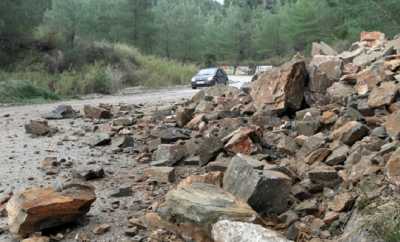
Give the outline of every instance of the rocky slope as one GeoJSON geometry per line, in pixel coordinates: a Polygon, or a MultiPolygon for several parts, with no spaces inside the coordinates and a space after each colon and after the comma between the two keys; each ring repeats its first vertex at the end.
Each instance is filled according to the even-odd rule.
{"type": "MultiPolygon", "coordinates": [[[[83,219],[92,202],[96,208],[99,199],[113,199],[112,210],[122,210],[117,213],[104,210],[107,215],[129,220],[122,236],[113,241],[214,241],[219,242],[244,241],[327,241],[355,242],[360,241],[400,241],[398,193],[400,182],[400,100],[399,96],[400,66],[400,38],[389,40],[380,32],[362,32],[360,41],[353,44],[350,50],[339,54],[325,43],[314,43],[311,62],[297,55],[293,60],[262,75],[248,87],[240,89],[218,86],[202,90],[191,99],[151,113],[140,112],[140,107],[125,105],[113,105],[85,106],[82,115],[67,106],[59,107],[43,117],[51,121],[34,120],[26,124],[26,132],[34,137],[58,135],[61,131],[65,137],[62,142],[77,142],[83,140],[85,146],[118,158],[123,154],[134,160],[137,165],[123,168],[134,172],[134,179],[126,181],[105,198],[103,191],[96,191],[98,199],[94,202],[93,187],[81,184],[102,180],[106,183],[95,183],[97,190],[107,183],[121,184],[122,178],[99,167],[77,170],[67,162],[50,157],[41,162],[40,169],[49,177],[63,176],[65,183],[56,188],[31,188],[0,200],[0,214],[9,217],[9,229],[15,238],[27,237],[34,232],[43,232],[26,241],[62,240],[67,241],[109,241],[103,236],[113,229],[113,224],[98,224],[91,232],[80,223],[80,233],[73,237],[75,228],[64,224],[73,220],[83,219]],[[72,133],[57,129],[51,120],[71,118],[78,122],[85,120],[86,127],[72,133]],[[121,201],[131,202],[137,201],[137,205],[123,209],[121,201]],[[138,201],[139,193],[144,201],[138,201]],[[48,231],[57,225],[59,229],[48,231]]],[[[97,208],[92,217],[98,216],[97,208]]]]}

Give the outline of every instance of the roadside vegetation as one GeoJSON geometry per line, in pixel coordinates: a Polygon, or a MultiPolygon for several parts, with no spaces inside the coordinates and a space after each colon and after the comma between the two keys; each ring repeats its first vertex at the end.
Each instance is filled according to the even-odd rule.
{"type": "MultiPolygon", "coordinates": [[[[360,31],[379,30],[387,33],[390,38],[400,32],[400,26],[397,14],[400,10],[398,0],[370,0],[360,1],[338,0],[225,0],[225,4],[221,4],[214,0],[111,0],[37,0],[33,1],[11,0],[2,0],[0,4],[0,82],[11,82],[13,86],[19,79],[23,84],[27,81],[35,87],[62,97],[96,92],[103,93],[112,93],[126,86],[138,86],[159,87],[173,85],[187,84],[198,67],[220,64],[277,65],[287,60],[289,56],[297,52],[307,55],[312,41],[324,41],[340,50],[349,47],[350,43],[357,39],[360,31]]],[[[1,102],[7,98],[0,97],[1,102]]]]}

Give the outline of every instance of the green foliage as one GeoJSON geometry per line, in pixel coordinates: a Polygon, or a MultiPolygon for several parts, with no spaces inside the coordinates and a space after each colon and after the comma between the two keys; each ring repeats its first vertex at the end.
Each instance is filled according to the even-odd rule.
{"type": "Polygon", "coordinates": [[[0,103],[10,103],[33,102],[39,102],[51,100],[58,100],[59,98],[58,96],[46,89],[36,86],[33,82],[25,80],[12,80],[8,81],[0,81],[0,103]]]}

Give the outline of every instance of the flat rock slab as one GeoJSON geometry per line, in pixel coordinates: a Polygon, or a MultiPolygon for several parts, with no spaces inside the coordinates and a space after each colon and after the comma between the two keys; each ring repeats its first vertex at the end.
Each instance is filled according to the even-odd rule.
{"type": "Polygon", "coordinates": [[[71,222],[86,214],[90,209],[91,205],[96,199],[94,188],[88,185],[76,184],[72,184],[65,186],[61,192],[57,192],[52,188],[31,188],[16,194],[11,198],[6,207],[8,213],[9,225],[9,229],[11,233],[19,237],[25,237],[30,234],[71,222]]]}
{"type": "Polygon", "coordinates": [[[162,218],[168,221],[173,221],[177,223],[189,223],[207,227],[217,222],[222,218],[226,218],[243,221],[251,221],[255,219],[256,213],[245,203],[236,199],[234,196],[214,185],[202,183],[194,183],[188,186],[182,186],[170,191],[166,196],[166,200],[160,211],[162,218]]]}

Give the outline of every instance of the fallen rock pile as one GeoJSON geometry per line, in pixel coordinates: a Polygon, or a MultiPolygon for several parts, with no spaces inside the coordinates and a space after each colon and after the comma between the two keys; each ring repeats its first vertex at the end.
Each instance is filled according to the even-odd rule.
{"type": "MultiPolygon", "coordinates": [[[[243,241],[302,241],[325,242],[385,241],[386,236],[396,235],[400,222],[398,217],[388,215],[385,211],[399,212],[400,160],[400,37],[390,41],[380,32],[363,32],[359,41],[348,51],[339,54],[325,43],[314,43],[311,62],[297,56],[287,63],[259,76],[249,87],[241,90],[232,87],[216,86],[199,91],[192,99],[149,114],[137,112],[128,105],[114,105],[84,106],[84,117],[94,125],[86,130],[86,144],[93,149],[110,149],[114,154],[127,153],[142,165],[144,178],[138,180],[161,190],[141,218],[128,220],[135,226],[126,232],[126,236],[146,233],[147,241],[190,241],[213,241],[220,242],[243,241]],[[382,221],[388,221],[383,229],[378,229],[382,221]]],[[[14,195],[7,206],[11,232],[24,236],[48,226],[47,219],[56,223],[69,221],[85,213],[95,198],[91,191],[78,200],[72,193],[61,194],[52,190],[27,190],[28,196],[14,195]],[[35,198],[38,194],[45,194],[49,201],[35,198]],[[65,205],[59,205],[65,200],[74,208],[66,209],[65,205]],[[62,209],[50,213],[54,207],[62,209]],[[41,208],[31,215],[37,206],[41,208]]],[[[26,131],[40,135],[46,135],[50,132],[46,121],[32,121],[26,131]]],[[[116,197],[128,197],[137,192],[129,187],[114,193],[116,197]]],[[[64,114],[57,111],[53,118],[60,118],[64,114]]],[[[101,232],[106,234],[109,229],[107,224],[101,232]]],[[[69,108],[57,109],[72,114],[69,108]]],[[[104,177],[104,172],[95,179],[104,177]]]]}

